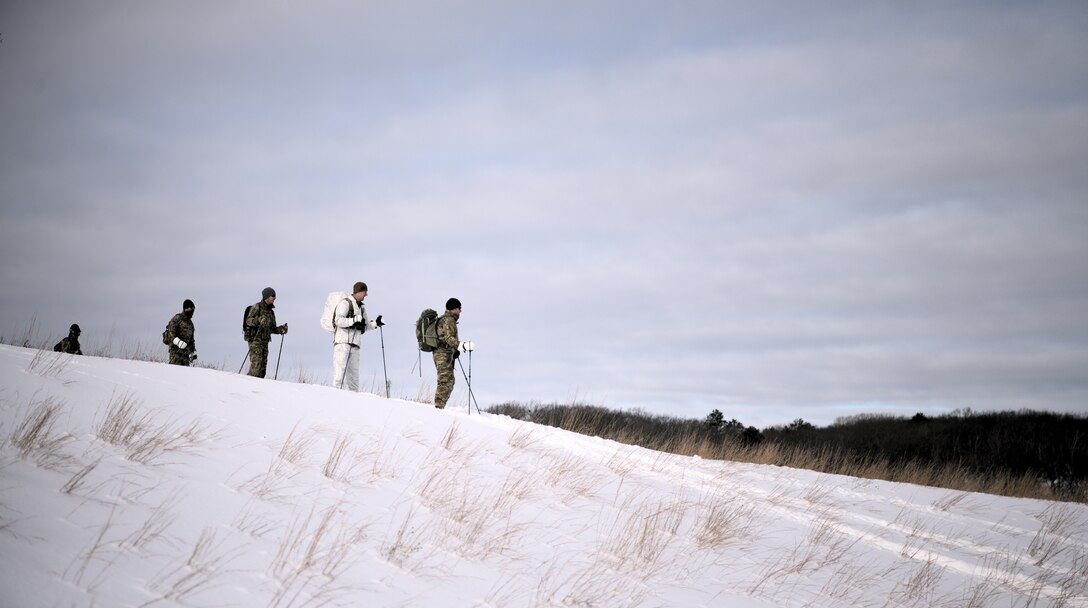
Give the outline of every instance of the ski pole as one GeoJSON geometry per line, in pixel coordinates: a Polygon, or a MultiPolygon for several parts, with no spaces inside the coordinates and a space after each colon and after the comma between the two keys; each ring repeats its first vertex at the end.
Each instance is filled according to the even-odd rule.
{"type": "Polygon", "coordinates": [[[239,369],[238,373],[241,374],[242,370],[243,369],[245,364],[248,359],[249,354],[247,348],[247,352],[239,369]]]}
{"type": "Polygon", "coordinates": [[[457,361],[462,373],[466,380],[467,387],[470,395],[471,401],[469,408],[469,412],[471,415],[471,408],[472,404],[475,404],[478,413],[481,413],[473,393],[470,380],[465,372],[464,367],[458,359],[457,361]]]}
{"type": "Polygon", "coordinates": [[[281,344],[277,358],[276,370],[275,371],[274,380],[278,380],[278,370],[280,362],[280,358],[282,354],[282,351],[284,339],[284,335],[281,333],[281,344]]]}
{"type": "Polygon", "coordinates": [[[387,373],[384,340],[384,331],[383,326],[379,326],[383,364],[383,375],[385,382],[385,389],[386,397],[389,398],[390,394],[390,387],[387,373]]]}

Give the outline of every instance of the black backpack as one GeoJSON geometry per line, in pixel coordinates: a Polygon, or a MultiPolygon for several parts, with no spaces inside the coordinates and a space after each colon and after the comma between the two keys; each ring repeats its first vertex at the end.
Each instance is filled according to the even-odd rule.
{"type": "Polygon", "coordinates": [[[168,345],[168,346],[172,344],[172,340],[169,336],[169,332],[170,324],[173,320],[171,317],[171,321],[167,325],[163,332],[162,336],[164,345],[168,345]]]}
{"type": "Polygon", "coordinates": [[[254,305],[248,305],[244,310],[242,327],[244,340],[248,343],[252,341],[255,337],[255,332],[256,328],[247,326],[246,322],[253,306],[254,305]]]}

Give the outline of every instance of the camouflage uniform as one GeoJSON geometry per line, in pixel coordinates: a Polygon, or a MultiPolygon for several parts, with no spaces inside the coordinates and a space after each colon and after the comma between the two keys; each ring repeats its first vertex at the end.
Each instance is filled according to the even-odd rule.
{"type": "Polygon", "coordinates": [[[435,406],[440,409],[445,407],[454,387],[455,380],[454,369],[454,362],[457,357],[459,342],[457,326],[458,315],[447,310],[444,315],[437,320],[436,329],[439,345],[432,353],[437,373],[437,380],[435,398],[435,406]]]}
{"type": "Polygon", "coordinates": [[[192,320],[183,313],[176,313],[167,326],[167,337],[170,342],[169,347],[169,363],[175,365],[190,366],[190,354],[195,352],[195,329],[192,320]],[[180,349],[173,342],[175,337],[186,343],[186,349],[180,349]]]}
{"type": "Polygon", "coordinates": [[[54,346],[54,351],[72,354],[82,355],[81,348],[78,339],[79,333],[71,330],[69,336],[63,339],[54,346]]]}
{"type": "Polygon", "coordinates": [[[274,304],[267,304],[262,300],[251,307],[245,322],[246,326],[252,329],[252,337],[249,343],[249,357],[251,365],[248,375],[264,378],[266,374],[268,353],[268,345],[272,334],[286,334],[286,326],[277,326],[274,311],[274,304]]]}

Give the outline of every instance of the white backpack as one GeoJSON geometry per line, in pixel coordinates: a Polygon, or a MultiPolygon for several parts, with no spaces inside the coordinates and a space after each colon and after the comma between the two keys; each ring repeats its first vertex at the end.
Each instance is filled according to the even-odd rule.
{"type": "MultiPolygon", "coordinates": [[[[327,332],[331,333],[335,331],[335,327],[333,320],[336,308],[341,301],[346,300],[351,300],[351,296],[345,292],[330,292],[326,299],[323,312],[320,321],[321,327],[327,332]]],[[[354,313],[354,306],[349,309],[354,313]]]]}

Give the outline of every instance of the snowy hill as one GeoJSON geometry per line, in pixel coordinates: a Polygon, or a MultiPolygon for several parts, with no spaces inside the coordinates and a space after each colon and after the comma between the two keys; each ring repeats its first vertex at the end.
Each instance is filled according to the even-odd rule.
{"type": "Polygon", "coordinates": [[[1088,606],[1088,507],[948,491],[766,466],[708,461],[665,454],[490,415],[477,415],[317,386],[255,379],[219,371],[48,353],[0,345],[0,606],[66,606],[1088,606]]]}

